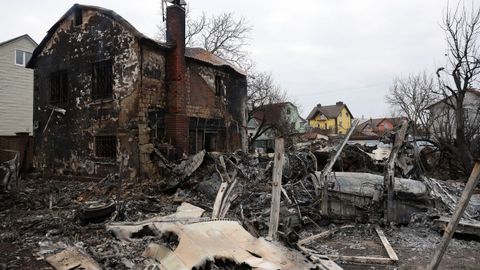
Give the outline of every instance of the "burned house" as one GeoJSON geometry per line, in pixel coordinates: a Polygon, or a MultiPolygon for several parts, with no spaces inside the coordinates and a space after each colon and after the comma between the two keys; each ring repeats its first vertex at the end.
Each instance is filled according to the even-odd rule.
{"type": "Polygon", "coordinates": [[[185,48],[185,9],[176,3],[166,8],[167,42],[158,42],[143,35],[114,11],[98,7],[75,4],[52,27],[36,49],[27,67],[34,69],[34,166],[46,174],[100,177],[121,170],[123,175],[128,177],[151,176],[158,172],[152,160],[153,153],[163,152],[165,156],[176,157],[201,151],[229,151],[246,148],[246,76],[244,72],[226,61],[200,48],[185,48]]]}

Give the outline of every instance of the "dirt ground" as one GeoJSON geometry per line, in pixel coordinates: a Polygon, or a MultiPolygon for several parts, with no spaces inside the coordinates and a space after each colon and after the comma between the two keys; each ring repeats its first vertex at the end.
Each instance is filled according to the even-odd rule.
{"type": "MultiPolygon", "coordinates": [[[[74,245],[84,250],[106,269],[143,269],[141,254],[152,238],[147,236],[135,243],[127,244],[118,241],[106,231],[101,223],[82,226],[76,214],[78,208],[84,201],[97,198],[107,197],[117,193],[115,184],[103,183],[101,189],[96,183],[86,182],[29,178],[20,182],[16,190],[8,193],[0,193],[0,269],[52,269],[43,258],[67,245],[74,245]]],[[[428,222],[418,222],[404,227],[393,226],[382,228],[400,259],[398,265],[390,266],[350,265],[341,264],[344,269],[424,269],[442,236],[431,228],[428,222]]],[[[162,194],[155,184],[143,183],[123,183],[122,196],[125,211],[115,220],[136,221],[155,215],[165,215],[174,212],[177,206],[184,200],[205,209],[207,216],[211,211],[212,201],[199,194],[186,193],[179,199],[179,194],[162,194]]],[[[316,249],[324,254],[371,256],[388,256],[383,248],[380,240],[371,224],[354,224],[353,228],[338,231],[329,237],[311,244],[316,249]]],[[[480,243],[477,238],[453,239],[439,269],[480,269],[480,243]]],[[[303,227],[299,233],[300,239],[341,225],[330,224],[312,229],[311,225],[303,227]]],[[[269,198],[265,197],[265,205],[269,204],[269,198]]]]}

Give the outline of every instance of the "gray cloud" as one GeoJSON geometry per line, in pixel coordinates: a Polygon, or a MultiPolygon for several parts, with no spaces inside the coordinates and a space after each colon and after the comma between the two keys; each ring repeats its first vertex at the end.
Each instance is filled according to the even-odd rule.
{"type": "MultiPolygon", "coordinates": [[[[447,0],[309,0],[301,1],[249,0],[237,1],[191,0],[189,4],[194,15],[201,12],[212,13],[232,11],[248,20],[254,28],[249,48],[260,69],[272,72],[277,82],[303,107],[305,116],[316,103],[330,104],[340,100],[346,102],[355,116],[375,117],[389,114],[389,109],[384,101],[384,96],[394,77],[426,70],[433,73],[435,68],[444,64],[445,36],[439,25],[446,6],[447,0]]],[[[3,27],[0,36],[0,40],[5,40],[28,32],[38,43],[54,22],[77,1],[35,1],[5,1],[0,12],[0,16],[3,27]]],[[[159,0],[134,1],[90,0],[81,4],[97,5],[114,10],[130,22],[139,30],[149,36],[154,36],[157,30],[156,25],[161,21],[159,0]]]]}

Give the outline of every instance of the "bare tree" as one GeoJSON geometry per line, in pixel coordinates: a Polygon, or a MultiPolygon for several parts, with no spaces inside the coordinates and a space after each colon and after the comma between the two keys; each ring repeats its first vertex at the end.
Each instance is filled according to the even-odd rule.
{"type": "MultiPolygon", "coordinates": [[[[286,101],[286,92],[281,89],[273,80],[271,73],[257,71],[255,66],[246,49],[252,28],[244,18],[238,18],[232,13],[222,13],[218,15],[212,15],[208,16],[204,13],[197,17],[192,16],[190,11],[186,9],[186,45],[192,47],[200,47],[226,60],[236,64],[247,71],[247,75],[248,86],[247,93],[248,113],[247,122],[253,119],[254,115],[258,115],[262,107],[271,104],[286,101]]],[[[282,123],[285,121],[278,121],[275,125],[267,119],[256,119],[260,122],[255,134],[251,137],[249,143],[251,145],[259,137],[270,130],[276,134],[282,130],[287,130],[287,125],[282,123]]],[[[159,38],[165,41],[165,24],[158,25],[159,33],[159,38]]]]}
{"type": "Polygon", "coordinates": [[[448,65],[437,70],[440,87],[439,93],[444,97],[443,101],[453,113],[455,134],[454,143],[446,145],[458,158],[461,162],[466,172],[471,171],[473,164],[473,158],[470,149],[470,141],[467,135],[467,130],[466,125],[467,121],[466,111],[464,107],[465,95],[472,88],[474,83],[478,80],[478,75],[480,71],[479,39],[480,29],[480,9],[473,9],[473,3],[470,10],[464,4],[460,3],[454,10],[448,9],[444,16],[442,25],[445,32],[448,46],[448,65]],[[442,76],[445,72],[448,76],[442,76]]]}
{"type": "MultiPolygon", "coordinates": [[[[259,122],[255,133],[250,137],[249,146],[251,146],[255,141],[257,139],[265,133],[269,131],[275,132],[279,130],[281,126],[277,126],[272,123],[271,119],[267,119],[267,115],[263,111],[267,105],[283,102],[287,100],[286,94],[273,80],[271,73],[253,71],[249,74],[248,78],[247,101],[249,110],[247,120],[249,122],[254,119],[259,122]]],[[[279,124],[282,121],[278,121],[279,124]]]]}
{"type": "MultiPolygon", "coordinates": [[[[244,68],[248,63],[248,53],[246,48],[252,27],[248,23],[243,17],[238,18],[231,12],[208,16],[204,13],[197,17],[191,16],[191,13],[187,8],[186,13],[186,45],[192,47],[200,47],[222,58],[238,65],[244,68]]],[[[159,30],[159,39],[165,40],[165,32],[166,25],[163,23],[157,26],[159,30]]]]}
{"type": "Polygon", "coordinates": [[[430,130],[433,118],[427,108],[427,107],[435,102],[437,95],[434,94],[434,90],[435,84],[433,79],[424,72],[419,74],[411,75],[405,78],[395,78],[391,87],[385,98],[387,103],[392,106],[392,112],[405,116],[409,120],[413,122],[413,130],[415,135],[418,135],[419,131],[425,135],[427,135],[430,130]]]}

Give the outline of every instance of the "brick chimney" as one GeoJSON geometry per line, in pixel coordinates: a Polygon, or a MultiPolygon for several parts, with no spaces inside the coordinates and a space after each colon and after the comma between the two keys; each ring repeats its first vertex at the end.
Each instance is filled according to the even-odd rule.
{"type": "Polygon", "coordinates": [[[341,101],[340,101],[336,102],[337,107],[338,106],[341,106],[345,104],[341,101]]]}
{"type": "Polygon", "coordinates": [[[167,94],[166,136],[175,147],[178,155],[188,152],[189,119],[186,115],[186,100],[187,96],[186,89],[186,71],[185,48],[185,9],[179,4],[179,0],[174,2],[166,8],[166,32],[167,42],[175,44],[175,47],[166,56],[166,70],[167,94]]]}
{"type": "Polygon", "coordinates": [[[185,57],[185,9],[179,5],[175,4],[171,4],[166,9],[166,36],[167,42],[175,44],[175,48],[167,55],[167,65],[166,70],[167,74],[167,80],[171,80],[176,81],[182,80],[185,75],[186,66],[185,57]]]}
{"type": "Polygon", "coordinates": [[[321,105],[322,104],[317,104],[317,108],[318,106],[320,109],[321,105]]]}

